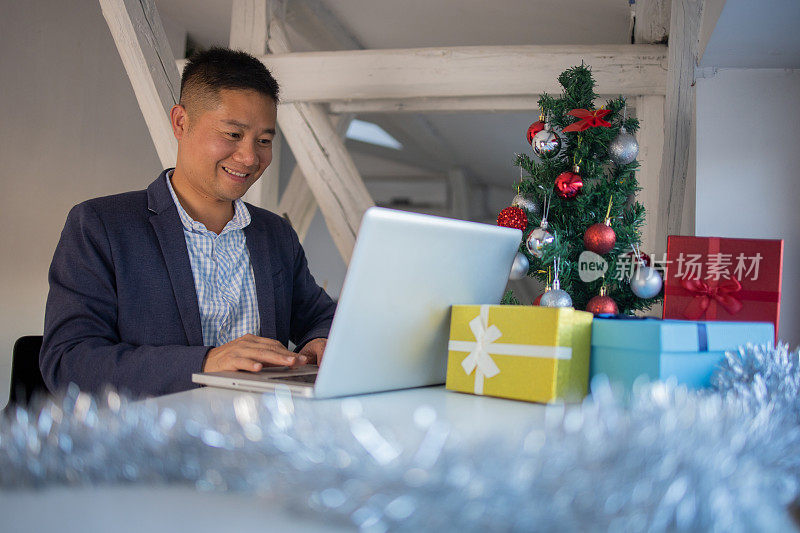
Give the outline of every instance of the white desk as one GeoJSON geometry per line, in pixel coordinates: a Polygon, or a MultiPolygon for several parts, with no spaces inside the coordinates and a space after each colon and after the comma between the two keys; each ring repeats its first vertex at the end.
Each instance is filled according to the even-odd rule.
{"type": "MultiPolygon", "coordinates": [[[[0,491],[0,529],[4,532],[33,532],[112,531],[116,533],[184,531],[195,533],[230,531],[340,531],[348,529],[321,522],[312,517],[298,517],[281,509],[277,505],[254,496],[199,492],[187,487],[154,487],[142,485],[92,488],[60,488],[41,491],[0,491]]],[[[360,403],[367,418],[383,425],[390,425],[399,432],[413,425],[413,414],[419,407],[428,406],[435,410],[438,418],[446,420],[467,442],[491,436],[521,437],[526,429],[543,425],[545,407],[536,404],[468,395],[447,391],[442,387],[424,388],[373,394],[355,397],[360,403]]],[[[177,406],[190,402],[228,401],[243,393],[221,389],[201,388],[152,400],[163,406],[177,406]]],[[[296,400],[296,402],[314,402],[322,408],[339,408],[344,400],[296,400]]]]}

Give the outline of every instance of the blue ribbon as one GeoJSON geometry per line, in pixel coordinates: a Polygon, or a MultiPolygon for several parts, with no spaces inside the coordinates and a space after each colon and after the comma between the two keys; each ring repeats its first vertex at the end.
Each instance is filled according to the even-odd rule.
{"type": "Polygon", "coordinates": [[[708,336],[707,325],[703,322],[697,322],[698,334],[698,347],[699,352],[708,352],[708,336]]]}

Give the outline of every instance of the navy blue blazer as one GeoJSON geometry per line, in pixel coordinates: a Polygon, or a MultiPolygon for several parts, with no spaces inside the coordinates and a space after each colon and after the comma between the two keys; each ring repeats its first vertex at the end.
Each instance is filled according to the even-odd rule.
{"type": "MultiPolygon", "coordinates": [[[[199,306],[181,221],[166,183],[166,170],[145,190],[92,199],[75,206],[70,212],[53,257],[49,275],[50,288],[46,306],[43,345],[40,354],[40,365],[45,382],[52,392],[74,382],[83,390],[99,392],[106,383],[135,396],[166,394],[194,387],[190,375],[200,371],[206,354],[212,347],[203,345],[199,306]]],[[[287,221],[271,212],[246,204],[252,221],[244,230],[254,273],[262,336],[276,339],[285,345],[290,340],[300,348],[311,339],[328,336],[336,304],[316,283],[307,266],[306,258],[297,236],[287,221]]]]}

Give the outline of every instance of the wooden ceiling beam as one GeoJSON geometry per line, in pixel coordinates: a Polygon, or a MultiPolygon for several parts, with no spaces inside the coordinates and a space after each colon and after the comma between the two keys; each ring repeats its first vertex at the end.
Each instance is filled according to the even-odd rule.
{"type": "Polygon", "coordinates": [[[673,234],[694,234],[695,203],[694,198],[695,169],[690,167],[689,163],[695,140],[695,98],[694,75],[698,62],[699,36],[704,0],[672,0],[671,11],[669,47],[669,70],[667,78],[664,117],[663,153],[659,178],[659,189],[657,213],[657,253],[665,252],[666,246],[666,236],[673,234]]]}
{"type": "Polygon", "coordinates": [[[652,95],[666,95],[667,63],[667,46],[656,44],[634,45],[579,45],[559,46],[549,45],[465,47],[289,53],[263,56],[259,58],[278,78],[286,94],[285,102],[350,102],[363,100],[468,97],[528,96],[545,92],[557,95],[562,89],[556,78],[566,69],[582,62],[591,66],[596,82],[596,91],[601,94],[652,95]]]}
{"type": "MultiPolygon", "coordinates": [[[[417,98],[409,99],[378,99],[347,101],[334,101],[329,104],[329,108],[332,113],[393,114],[416,113],[434,113],[439,114],[481,112],[504,113],[527,112],[534,112],[538,110],[538,101],[541,95],[537,94],[530,95],[504,96],[470,97],[417,98]]],[[[599,95],[597,106],[602,105],[607,99],[617,98],[618,94],[599,95]]]]}
{"type": "Polygon", "coordinates": [[[180,89],[180,77],[175,60],[153,0],[100,0],[100,6],[125,68],[163,168],[175,166],[177,156],[177,142],[173,134],[169,116],[170,109],[179,101],[180,89]]]}
{"type": "Polygon", "coordinates": [[[491,96],[522,96],[544,92],[558,93],[562,90],[556,79],[564,69],[582,62],[591,65],[599,94],[665,95],[667,68],[667,48],[662,45],[606,45],[548,46],[502,46],[312,52],[274,55],[259,57],[281,82],[287,96],[286,102],[322,102],[362,100],[491,96]]]}

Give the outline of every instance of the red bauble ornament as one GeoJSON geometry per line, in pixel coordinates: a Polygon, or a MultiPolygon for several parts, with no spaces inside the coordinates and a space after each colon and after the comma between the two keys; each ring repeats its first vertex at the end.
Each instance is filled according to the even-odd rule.
{"type": "Polygon", "coordinates": [[[500,212],[497,218],[497,225],[500,226],[514,228],[524,230],[527,226],[527,216],[521,208],[515,206],[511,206],[504,209],[500,212]]]}
{"type": "Polygon", "coordinates": [[[584,244],[586,249],[601,255],[606,254],[613,249],[616,241],[616,236],[614,230],[606,223],[598,223],[589,227],[584,234],[584,244]]]}
{"type": "Polygon", "coordinates": [[[616,302],[610,297],[604,294],[600,294],[590,299],[586,306],[586,310],[596,316],[600,314],[618,314],[618,308],[616,302]]]}
{"type": "Polygon", "coordinates": [[[581,176],[578,174],[579,170],[579,166],[574,166],[572,171],[565,171],[558,176],[555,181],[555,190],[558,195],[563,198],[573,198],[578,194],[583,186],[583,182],[581,176]]]}
{"type": "Polygon", "coordinates": [[[541,119],[531,124],[527,131],[527,135],[526,137],[529,145],[533,142],[533,138],[536,134],[544,129],[545,123],[541,119]]]}

